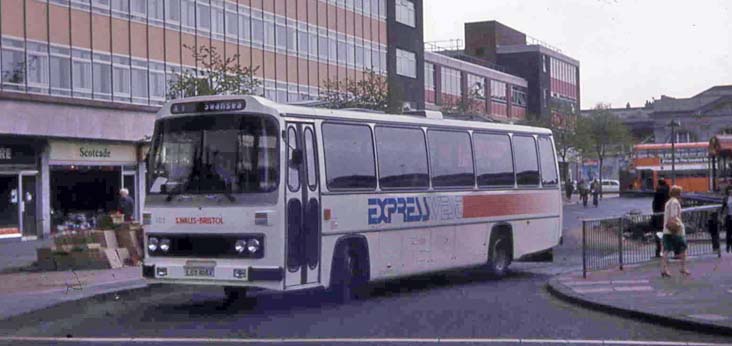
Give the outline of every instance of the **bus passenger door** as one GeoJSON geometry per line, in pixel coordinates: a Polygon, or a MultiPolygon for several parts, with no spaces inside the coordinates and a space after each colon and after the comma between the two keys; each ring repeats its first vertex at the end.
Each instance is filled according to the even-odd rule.
{"type": "Polygon", "coordinates": [[[320,218],[321,212],[318,161],[314,127],[312,123],[288,122],[286,135],[287,151],[287,187],[286,198],[287,202],[286,223],[287,227],[286,242],[286,269],[285,286],[289,287],[320,282],[320,233],[321,229],[320,218]]]}

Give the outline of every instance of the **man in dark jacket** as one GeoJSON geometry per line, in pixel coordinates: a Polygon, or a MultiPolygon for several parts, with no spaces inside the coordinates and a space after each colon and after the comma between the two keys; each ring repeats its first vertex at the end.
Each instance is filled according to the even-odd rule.
{"type": "MultiPolygon", "coordinates": [[[[654,230],[658,232],[663,232],[663,214],[665,205],[669,198],[669,187],[663,178],[658,180],[657,187],[655,191],[652,203],[652,209],[654,214],[652,217],[652,225],[654,230]]],[[[656,236],[654,231],[654,237],[656,245],[655,257],[661,257],[661,240],[656,236]]]]}
{"type": "Polygon", "coordinates": [[[134,211],[134,200],[129,196],[129,192],[127,188],[122,188],[119,192],[120,197],[118,204],[118,211],[122,213],[125,221],[131,221],[133,217],[134,211]]]}

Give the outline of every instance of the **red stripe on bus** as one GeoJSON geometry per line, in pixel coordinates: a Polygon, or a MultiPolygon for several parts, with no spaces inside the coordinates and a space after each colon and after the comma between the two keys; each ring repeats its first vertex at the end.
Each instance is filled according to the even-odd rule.
{"type": "Polygon", "coordinates": [[[499,195],[463,196],[463,218],[491,217],[513,215],[536,214],[550,213],[556,210],[556,197],[551,194],[513,194],[509,195],[499,195]]]}

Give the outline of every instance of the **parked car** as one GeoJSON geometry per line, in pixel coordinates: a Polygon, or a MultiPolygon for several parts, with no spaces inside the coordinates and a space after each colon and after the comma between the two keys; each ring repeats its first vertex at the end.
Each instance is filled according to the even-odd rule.
{"type": "Polygon", "coordinates": [[[603,178],[602,183],[602,191],[605,193],[619,193],[620,189],[620,184],[618,180],[610,180],[612,179],[604,180],[603,178]]]}

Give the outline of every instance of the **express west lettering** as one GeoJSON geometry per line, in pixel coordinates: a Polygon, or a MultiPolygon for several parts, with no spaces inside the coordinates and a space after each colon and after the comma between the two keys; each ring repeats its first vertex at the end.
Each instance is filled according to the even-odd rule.
{"type": "Polygon", "coordinates": [[[106,148],[99,149],[97,148],[90,148],[80,147],[79,149],[80,153],[80,157],[85,158],[108,158],[111,156],[111,152],[106,148]]]}
{"type": "Polygon", "coordinates": [[[386,198],[382,199],[376,198],[370,198],[368,201],[368,223],[372,224],[391,223],[393,214],[400,214],[404,223],[411,222],[428,221],[430,218],[430,209],[426,202],[421,200],[417,197],[399,197],[397,198],[386,198]]]}
{"type": "Polygon", "coordinates": [[[190,224],[199,225],[197,224],[204,225],[216,225],[223,224],[223,217],[176,217],[176,224],[190,224]]]}

